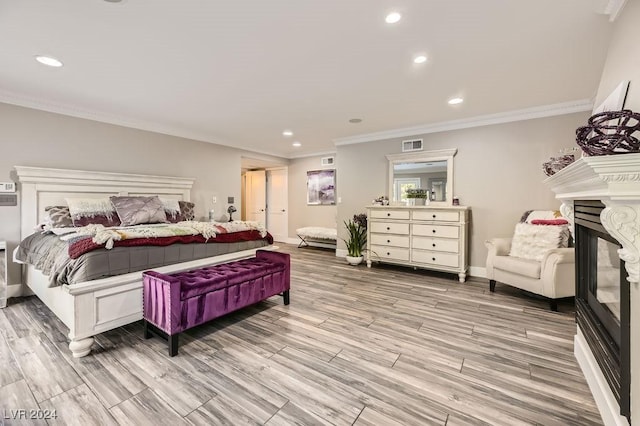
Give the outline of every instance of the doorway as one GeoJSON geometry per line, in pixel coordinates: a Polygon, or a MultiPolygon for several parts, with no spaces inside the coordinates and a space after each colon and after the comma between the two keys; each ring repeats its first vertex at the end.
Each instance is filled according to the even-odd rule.
{"type": "MultiPolygon", "coordinates": [[[[257,221],[263,223],[273,237],[275,241],[286,242],[288,238],[288,167],[279,167],[268,167],[254,168],[242,171],[242,203],[241,216],[242,220],[257,221]]],[[[243,169],[246,161],[243,157],[243,169]]]]}

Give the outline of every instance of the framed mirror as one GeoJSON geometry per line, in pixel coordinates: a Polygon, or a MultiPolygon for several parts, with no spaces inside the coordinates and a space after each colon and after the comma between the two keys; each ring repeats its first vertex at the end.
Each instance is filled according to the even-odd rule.
{"type": "Polygon", "coordinates": [[[425,151],[414,153],[392,154],[386,156],[389,162],[389,179],[388,188],[389,200],[396,205],[408,204],[407,190],[418,189],[426,190],[430,205],[452,205],[453,193],[453,183],[454,157],[458,149],[445,150],[425,151]]]}

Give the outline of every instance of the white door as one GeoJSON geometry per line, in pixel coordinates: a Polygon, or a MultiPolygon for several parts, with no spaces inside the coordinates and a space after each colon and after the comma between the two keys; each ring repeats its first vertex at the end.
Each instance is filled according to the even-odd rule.
{"type": "Polygon", "coordinates": [[[280,169],[267,170],[267,228],[276,241],[286,242],[288,235],[288,172],[286,168],[280,169]]]}
{"type": "Polygon", "coordinates": [[[265,170],[259,170],[255,171],[247,171],[246,174],[246,216],[247,220],[261,222],[264,226],[266,223],[266,174],[265,170]]]}

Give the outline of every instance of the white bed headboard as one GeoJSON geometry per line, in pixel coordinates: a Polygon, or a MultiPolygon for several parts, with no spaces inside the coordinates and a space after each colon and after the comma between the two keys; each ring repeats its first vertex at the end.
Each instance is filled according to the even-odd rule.
{"type": "Polygon", "coordinates": [[[21,239],[34,232],[34,227],[43,220],[45,207],[53,205],[66,205],[65,197],[103,197],[113,195],[126,195],[139,196],[158,195],[162,197],[190,201],[190,192],[194,182],[193,178],[131,174],[106,172],[71,170],[21,166],[14,166],[20,185],[19,191],[21,211],[21,239]]]}

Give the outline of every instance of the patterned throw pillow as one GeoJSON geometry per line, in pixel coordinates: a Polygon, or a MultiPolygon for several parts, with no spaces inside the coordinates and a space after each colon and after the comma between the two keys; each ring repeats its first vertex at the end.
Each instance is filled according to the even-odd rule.
{"type": "Polygon", "coordinates": [[[194,210],[195,204],[191,202],[185,201],[179,201],[179,204],[182,217],[182,220],[187,221],[191,221],[195,219],[195,212],[194,210]]]}
{"type": "Polygon", "coordinates": [[[82,227],[91,224],[100,224],[106,227],[120,226],[120,220],[113,206],[108,198],[66,198],[72,220],[75,227],[82,227]]]}
{"type": "Polygon", "coordinates": [[[120,219],[122,226],[128,226],[140,224],[162,223],[166,223],[167,220],[164,206],[158,196],[145,197],[125,196],[112,196],[110,199],[120,219]]]}
{"type": "Polygon", "coordinates": [[[68,206],[49,206],[45,208],[45,210],[49,217],[48,224],[51,228],[65,228],[74,227],[73,223],[68,206]]]}
{"type": "Polygon", "coordinates": [[[166,218],[168,222],[172,223],[176,223],[182,221],[182,216],[180,206],[178,200],[172,199],[160,198],[161,201],[164,207],[166,218]]]}

